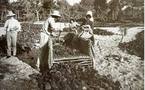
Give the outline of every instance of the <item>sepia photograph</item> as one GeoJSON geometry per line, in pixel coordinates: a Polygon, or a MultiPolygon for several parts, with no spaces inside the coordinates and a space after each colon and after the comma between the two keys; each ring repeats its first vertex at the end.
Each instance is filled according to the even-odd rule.
{"type": "Polygon", "coordinates": [[[144,0],[0,0],[0,90],[144,90],[144,0]]]}

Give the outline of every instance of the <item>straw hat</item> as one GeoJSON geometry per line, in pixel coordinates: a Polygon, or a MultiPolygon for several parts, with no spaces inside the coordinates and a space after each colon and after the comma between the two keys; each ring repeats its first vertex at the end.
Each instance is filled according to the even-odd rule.
{"type": "Polygon", "coordinates": [[[8,11],[7,17],[11,16],[15,16],[16,14],[15,15],[12,11],[8,11]]]}
{"type": "Polygon", "coordinates": [[[52,16],[54,16],[61,17],[60,12],[56,10],[54,10],[51,15],[52,16]]]}

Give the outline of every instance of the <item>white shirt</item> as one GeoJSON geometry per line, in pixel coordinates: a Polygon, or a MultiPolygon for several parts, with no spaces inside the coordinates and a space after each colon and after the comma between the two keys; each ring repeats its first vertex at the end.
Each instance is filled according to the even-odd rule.
{"type": "Polygon", "coordinates": [[[7,31],[21,31],[21,27],[20,22],[17,21],[19,20],[17,20],[12,17],[13,18],[8,19],[5,23],[4,27],[6,30],[7,31]]]}
{"type": "Polygon", "coordinates": [[[48,32],[48,26],[52,25],[51,26],[51,28],[55,27],[53,26],[55,23],[54,17],[53,19],[51,16],[44,22],[43,26],[42,31],[48,34],[50,34],[50,32],[48,32]]]}

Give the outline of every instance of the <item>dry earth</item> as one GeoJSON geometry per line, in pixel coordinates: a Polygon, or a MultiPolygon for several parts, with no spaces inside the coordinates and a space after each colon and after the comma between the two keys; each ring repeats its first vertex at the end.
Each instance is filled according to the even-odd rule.
{"type": "Polygon", "coordinates": [[[3,90],[38,90],[38,86],[36,80],[30,77],[33,74],[39,74],[39,72],[27,64],[21,61],[16,57],[11,56],[13,57],[7,58],[5,57],[0,59],[0,89],[3,90]]]}

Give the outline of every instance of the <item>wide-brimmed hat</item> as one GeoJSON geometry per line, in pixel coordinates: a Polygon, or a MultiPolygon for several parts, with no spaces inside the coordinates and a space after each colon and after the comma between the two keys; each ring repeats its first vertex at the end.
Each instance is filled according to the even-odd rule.
{"type": "Polygon", "coordinates": [[[54,10],[51,15],[52,16],[54,16],[61,17],[60,12],[56,10],[54,10]]]}
{"type": "Polygon", "coordinates": [[[15,15],[12,11],[8,11],[7,17],[11,16],[15,16],[16,14],[15,15]]]}

